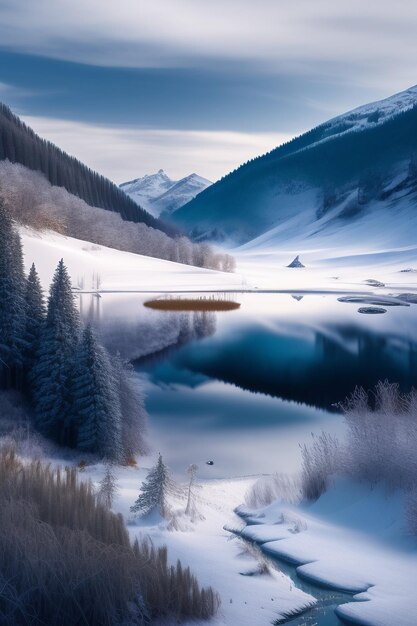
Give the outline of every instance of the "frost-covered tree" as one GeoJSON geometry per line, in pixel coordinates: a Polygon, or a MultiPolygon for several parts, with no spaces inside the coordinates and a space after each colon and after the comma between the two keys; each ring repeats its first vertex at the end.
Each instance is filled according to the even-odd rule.
{"type": "Polygon", "coordinates": [[[204,516],[198,512],[196,492],[200,487],[197,483],[196,479],[197,475],[198,467],[196,464],[192,464],[187,468],[187,472],[189,479],[188,483],[187,496],[187,502],[185,512],[185,514],[189,516],[193,522],[198,519],[204,519],[204,516]]]}
{"type": "Polygon", "coordinates": [[[168,469],[164,463],[161,454],[159,454],[157,463],[149,472],[141,487],[141,492],[134,505],[130,507],[130,511],[141,516],[147,515],[153,512],[158,512],[164,518],[169,517],[170,509],[168,501],[169,495],[176,491],[168,469]]]}
{"type": "Polygon", "coordinates": [[[145,439],[147,427],[147,415],[144,403],[143,395],[133,374],[133,369],[130,363],[124,361],[118,352],[113,360],[114,371],[120,403],[121,415],[121,435],[124,461],[130,461],[136,454],[143,455],[148,452],[148,446],[145,439]]]}
{"type": "Polygon", "coordinates": [[[55,272],[50,290],[46,320],[41,333],[39,350],[37,356],[37,361],[32,371],[33,393],[35,404],[35,414],[36,426],[44,435],[52,438],[60,443],[67,445],[72,445],[71,392],[71,379],[75,350],[78,342],[80,322],[71,287],[71,282],[62,258],[55,272]]]}
{"type": "Polygon", "coordinates": [[[112,507],[115,495],[118,493],[118,489],[117,485],[116,478],[112,464],[108,463],[105,467],[105,473],[102,479],[99,484],[99,488],[97,496],[100,503],[101,503],[109,509],[113,508],[112,507]]]}
{"type": "Polygon", "coordinates": [[[98,342],[90,326],[87,326],[83,331],[77,352],[74,369],[72,388],[73,403],[72,408],[72,418],[73,430],[76,434],[76,447],[81,450],[98,454],[108,459],[121,460],[122,456],[121,425],[121,413],[119,396],[115,377],[108,353],[98,342]]]}
{"type": "Polygon", "coordinates": [[[25,334],[26,347],[25,354],[25,364],[29,373],[31,371],[36,361],[36,356],[40,347],[40,340],[41,334],[45,320],[46,313],[42,287],[34,264],[32,264],[26,283],[25,296],[26,319],[25,334]]]}
{"type": "Polygon", "coordinates": [[[24,292],[25,281],[21,243],[19,234],[15,231],[11,217],[6,209],[2,198],[0,198],[0,386],[5,388],[16,387],[21,387],[23,378],[25,313],[24,292]]]}

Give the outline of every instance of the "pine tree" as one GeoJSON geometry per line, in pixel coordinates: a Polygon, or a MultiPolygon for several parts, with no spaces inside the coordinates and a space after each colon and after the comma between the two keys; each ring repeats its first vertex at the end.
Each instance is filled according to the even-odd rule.
{"type": "Polygon", "coordinates": [[[116,477],[112,465],[108,463],[105,468],[105,473],[102,479],[99,484],[98,499],[100,503],[101,503],[109,509],[111,509],[113,504],[114,497],[118,492],[118,488],[116,482],[116,477]]]}
{"type": "Polygon", "coordinates": [[[46,320],[41,333],[39,349],[32,372],[33,392],[35,403],[36,426],[45,435],[64,445],[72,445],[71,423],[71,376],[79,333],[79,316],[76,309],[69,276],[62,258],[55,272],[50,290],[46,320]]]}
{"type": "Polygon", "coordinates": [[[98,343],[90,326],[86,326],[78,348],[73,380],[73,405],[72,418],[76,434],[76,445],[78,449],[98,454],[103,457],[117,461],[122,459],[121,426],[121,415],[119,395],[113,369],[107,351],[98,343]]]}
{"type": "Polygon", "coordinates": [[[133,459],[136,454],[145,455],[149,450],[145,438],[147,423],[147,414],[145,409],[143,396],[133,375],[133,369],[130,363],[124,362],[119,353],[117,353],[113,360],[114,372],[120,401],[121,413],[121,430],[122,444],[125,462],[133,459]]]}
{"type": "Polygon", "coordinates": [[[169,516],[170,510],[168,502],[168,496],[174,492],[175,487],[167,467],[163,462],[161,454],[159,454],[158,461],[156,465],[151,469],[141,487],[141,492],[134,505],[129,508],[131,512],[144,516],[156,511],[165,519],[169,516]]]}
{"type": "Polygon", "coordinates": [[[25,284],[21,243],[19,234],[15,231],[11,218],[5,206],[3,201],[0,197],[0,386],[4,388],[14,387],[21,388],[23,378],[24,352],[25,343],[24,339],[25,317],[24,290],[25,284]]]}
{"type": "Polygon", "coordinates": [[[25,357],[26,365],[29,375],[36,361],[36,356],[40,347],[40,340],[41,334],[45,320],[45,306],[42,287],[34,264],[32,264],[26,283],[25,297],[26,319],[25,336],[26,346],[25,357]]]}

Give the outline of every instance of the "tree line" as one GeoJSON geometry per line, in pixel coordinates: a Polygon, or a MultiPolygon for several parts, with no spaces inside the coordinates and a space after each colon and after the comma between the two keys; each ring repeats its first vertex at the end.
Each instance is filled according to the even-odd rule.
{"type": "Polygon", "coordinates": [[[24,272],[21,241],[8,212],[0,198],[0,389],[16,389],[24,393],[32,406],[34,423],[39,432],[59,444],[120,462],[126,461],[136,453],[145,452],[144,429],[144,412],[134,387],[131,372],[119,356],[112,359],[98,340],[91,326],[83,327],[75,303],[69,276],[63,260],[58,263],[50,288],[46,306],[36,267],[33,263],[27,279],[24,272]]]}
{"type": "Polygon", "coordinates": [[[42,172],[52,185],[65,188],[66,190],[82,199],[89,205],[120,213],[124,220],[135,222],[142,222],[149,226],[163,231],[171,235],[177,232],[173,227],[155,218],[138,205],[112,182],[91,169],[75,158],[70,156],[52,143],[41,138],[30,128],[25,124],[4,104],[0,102],[0,160],[8,160],[13,163],[19,163],[32,170],[42,172]]]}
{"type": "Polygon", "coordinates": [[[120,214],[88,205],[81,199],[67,192],[64,188],[51,185],[41,173],[29,170],[24,166],[6,161],[0,162],[0,190],[7,207],[15,221],[38,230],[50,230],[83,240],[121,250],[196,266],[230,272],[234,271],[235,265],[233,257],[212,247],[206,243],[194,243],[184,236],[171,237],[161,231],[144,224],[124,221],[120,214]]]}

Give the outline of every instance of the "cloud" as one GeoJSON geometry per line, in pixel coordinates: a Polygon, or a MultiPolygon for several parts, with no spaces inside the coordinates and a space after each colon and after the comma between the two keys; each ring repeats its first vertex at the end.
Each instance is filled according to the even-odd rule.
{"type": "Polygon", "coordinates": [[[54,143],[89,166],[118,183],[151,173],[163,167],[172,178],[180,178],[195,171],[201,175],[214,181],[247,160],[270,150],[291,138],[290,135],[278,133],[246,133],[215,131],[193,131],[154,129],[134,129],[91,125],[75,122],[38,117],[25,116],[21,118],[40,135],[54,143]]]}
{"type": "Polygon", "coordinates": [[[12,50],[40,54],[56,58],[96,65],[134,67],[213,67],[219,60],[257,66],[258,71],[287,71],[304,73],[308,70],[338,79],[341,72],[380,87],[390,82],[390,91],[414,83],[417,52],[415,44],[415,29],[417,22],[417,3],[413,0],[402,0],[400,4],[385,0],[350,0],[349,4],[331,0],[217,0],[120,0],[116,3],[99,0],[1,0],[0,5],[0,39],[2,46],[12,50]]]}

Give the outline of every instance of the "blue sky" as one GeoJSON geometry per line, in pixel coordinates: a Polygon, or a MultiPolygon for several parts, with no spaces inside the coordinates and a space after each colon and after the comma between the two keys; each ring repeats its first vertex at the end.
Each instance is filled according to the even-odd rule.
{"type": "Polygon", "coordinates": [[[415,33],[417,10],[414,0],[395,2],[350,0],[349,4],[335,0],[210,0],[120,0],[116,2],[91,0],[0,0],[0,97],[37,131],[118,183],[163,167],[174,178],[195,171],[214,180],[244,161],[337,114],[368,101],[383,97],[417,83],[415,33]]]}

